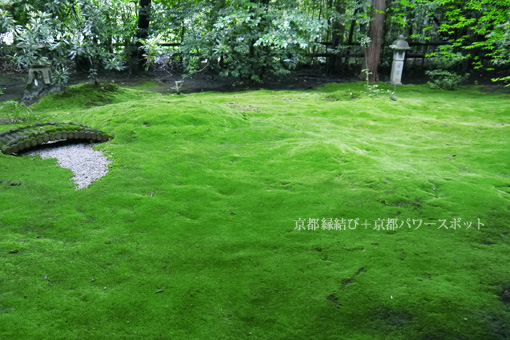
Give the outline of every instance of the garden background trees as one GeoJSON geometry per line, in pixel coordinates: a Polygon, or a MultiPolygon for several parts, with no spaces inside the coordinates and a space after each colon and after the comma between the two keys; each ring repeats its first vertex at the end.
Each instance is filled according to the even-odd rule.
{"type": "Polygon", "coordinates": [[[163,60],[190,74],[205,72],[260,81],[269,75],[284,75],[297,68],[314,68],[324,72],[354,75],[368,68],[371,81],[378,81],[381,68],[386,71],[391,63],[390,43],[402,33],[423,54],[431,55],[422,65],[431,68],[445,67],[468,73],[480,68],[493,72],[494,77],[503,78],[509,74],[510,16],[508,0],[303,0],[296,1],[284,0],[179,0],[57,0],[49,2],[40,0],[0,0],[0,35],[11,37],[15,45],[9,45],[2,39],[0,57],[22,68],[41,60],[52,64],[55,82],[65,82],[70,72],[70,60],[94,79],[104,70],[146,70],[163,60]]]}

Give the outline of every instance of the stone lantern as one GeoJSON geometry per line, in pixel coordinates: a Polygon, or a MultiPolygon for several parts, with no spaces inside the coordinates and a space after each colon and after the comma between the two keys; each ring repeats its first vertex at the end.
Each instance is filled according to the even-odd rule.
{"type": "MultiPolygon", "coordinates": [[[[41,74],[45,85],[51,85],[51,64],[47,62],[41,61],[43,60],[39,60],[33,62],[29,67],[28,77],[27,84],[30,85],[35,81],[37,86],[37,74],[41,74]]],[[[47,47],[43,45],[35,45],[33,48],[36,53],[40,56],[46,54],[47,50],[47,47]]]]}
{"type": "Polygon", "coordinates": [[[394,85],[402,85],[401,81],[403,68],[404,64],[405,55],[405,51],[410,50],[408,42],[404,40],[404,36],[400,35],[398,39],[394,41],[390,47],[394,50],[392,68],[391,70],[390,83],[394,85]]]}
{"type": "Polygon", "coordinates": [[[26,84],[31,85],[37,77],[37,73],[43,74],[42,75],[42,76],[44,83],[48,85],[52,83],[50,78],[51,72],[51,64],[47,63],[35,62],[30,65],[28,79],[26,84]]]}

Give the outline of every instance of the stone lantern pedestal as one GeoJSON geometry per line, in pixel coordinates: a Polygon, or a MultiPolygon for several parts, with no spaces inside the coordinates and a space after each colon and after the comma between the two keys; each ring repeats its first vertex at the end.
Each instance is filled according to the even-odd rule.
{"type": "Polygon", "coordinates": [[[410,50],[408,42],[404,40],[403,35],[400,35],[398,39],[393,42],[390,46],[394,51],[393,60],[390,78],[390,83],[393,85],[402,85],[401,81],[404,63],[405,55],[405,51],[410,50]]]}

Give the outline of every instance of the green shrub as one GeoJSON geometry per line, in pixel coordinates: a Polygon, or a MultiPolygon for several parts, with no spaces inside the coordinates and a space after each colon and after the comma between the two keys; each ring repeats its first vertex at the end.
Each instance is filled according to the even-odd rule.
{"type": "Polygon", "coordinates": [[[233,3],[230,7],[226,7],[218,12],[211,10],[201,10],[193,15],[191,20],[186,22],[186,29],[180,49],[185,70],[191,74],[197,73],[207,69],[223,76],[233,76],[258,82],[262,82],[265,75],[286,75],[299,64],[305,61],[310,52],[316,47],[320,34],[325,26],[325,21],[316,19],[310,20],[306,15],[301,13],[254,3],[247,0],[243,0],[233,3]]]}
{"type": "Polygon", "coordinates": [[[16,123],[26,121],[30,121],[31,117],[32,110],[23,103],[21,103],[15,100],[9,100],[0,103],[0,119],[8,121],[10,123],[16,123]]]}
{"type": "Polygon", "coordinates": [[[426,74],[430,77],[430,81],[427,83],[430,88],[437,89],[451,90],[452,91],[457,90],[460,83],[466,79],[470,75],[467,74],[463,76],[459,75],[454,72],[443,70],[432,70],[430,71],[426,71],[426,74]]]}

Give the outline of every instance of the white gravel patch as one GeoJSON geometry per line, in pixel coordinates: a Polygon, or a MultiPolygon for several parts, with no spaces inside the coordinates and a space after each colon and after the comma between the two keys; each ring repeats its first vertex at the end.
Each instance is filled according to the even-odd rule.
{"type": "Polygon", "coordinates": [[[69,169],[73,172],[74,176],[70,181],[77,185],[77,189],[83,189],[88,187],[97,179],[106,175],[108,171],[108,166],[111,162],[102,152],[93,150],[93,146],[98,144],[85,144],[82,143],[78,144],[58,145],[51,147],[46,147],[29,151],[23,155],[40,155],[43,159],[50,158],[56,158],[59,166],[69,169]]]}

